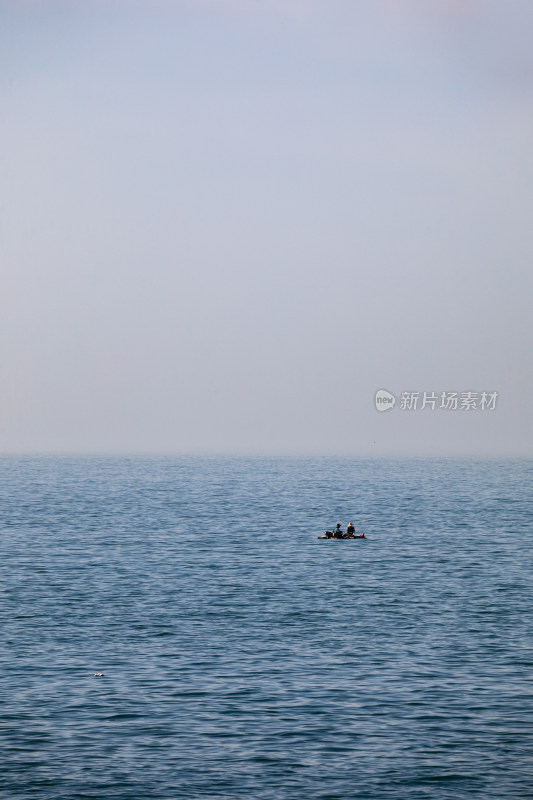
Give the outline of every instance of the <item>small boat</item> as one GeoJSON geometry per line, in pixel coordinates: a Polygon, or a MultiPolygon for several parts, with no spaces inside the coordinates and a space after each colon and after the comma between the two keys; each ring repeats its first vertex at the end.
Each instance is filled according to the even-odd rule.
{"type": "Polygon", "coordinates": [[[357,539],[365,539],[367,538],[363,532],[362,534],[358,535],[354,535],[338,537],[324,535],[316,537],[319,539],[324,539],[340,541],[342,540],[357,539]]]}

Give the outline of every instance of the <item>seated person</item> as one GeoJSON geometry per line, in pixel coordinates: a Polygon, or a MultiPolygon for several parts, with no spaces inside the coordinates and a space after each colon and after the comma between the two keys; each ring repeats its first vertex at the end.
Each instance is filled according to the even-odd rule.
{"type": "Polygon", "coordinates": [[[346,532],[348,536],[353,536],[355,533],[355,529],[351,521],[347,527],[347,531],[346,532]]]}
{"type": "Polygon", "coordinates": [[[335,531],[333,532],[334,538],[339,538],[337,539],[343,538],[344,534],[339,523],[338,525],[337,523],[335,531]]]}

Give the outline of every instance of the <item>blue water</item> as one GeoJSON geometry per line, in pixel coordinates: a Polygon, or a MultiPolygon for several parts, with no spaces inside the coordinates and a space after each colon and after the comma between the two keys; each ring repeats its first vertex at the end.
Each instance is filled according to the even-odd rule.
{"type": "Polygon", "coordinates": [[[0,459],[1,611],[0,791],[8,799],[178,800],[249,798],[256,800],[448,800],[533,798],[533,682],[532,461],[420,460],[118,458],[6,458],[0,459]],[[351,521],[369,540],[323,541],[316,539],[324,528],[351,521]]]}

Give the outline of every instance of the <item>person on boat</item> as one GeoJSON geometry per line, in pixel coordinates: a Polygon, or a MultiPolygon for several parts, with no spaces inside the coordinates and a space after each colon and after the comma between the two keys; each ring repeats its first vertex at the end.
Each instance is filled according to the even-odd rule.
{"type": "Polygon", "coordinates": [[[355,533],[355,529],[351,521],[347,527],[346,534],[349,536],[353,536],[355,533]]]}
{"type": "Polygon", "coordinates": [[[344,537],[344,534],[341,528],[341,524],[337,524],[334,533],[334,538],[340,539],[344,537]]]}

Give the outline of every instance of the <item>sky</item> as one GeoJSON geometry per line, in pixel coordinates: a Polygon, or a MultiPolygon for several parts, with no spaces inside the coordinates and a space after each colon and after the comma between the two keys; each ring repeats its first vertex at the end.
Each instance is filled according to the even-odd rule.
{"type": "Polygon", "coordinates": [[[529,456],[533,454],[532,294],[533,208],[533,3],[526,0],[229,0],[0,0],[0,453],[176,453],[529,456]],[[377,411],[374,395],[382,389],[394,394],[394,408],[377,411]],[[440,408],[443,393],[457,392],[458,408],[440,408]],[[482,403],[482,393],[497,393],[494,409],[482,403]]]}

